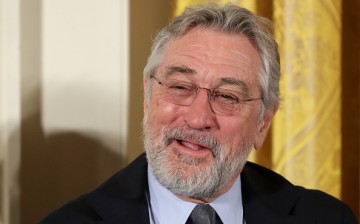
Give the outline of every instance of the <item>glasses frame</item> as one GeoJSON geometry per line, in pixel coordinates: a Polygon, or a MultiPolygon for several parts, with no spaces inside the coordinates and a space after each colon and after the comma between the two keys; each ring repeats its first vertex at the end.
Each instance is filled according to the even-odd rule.
{"type": "MultiPolygon", "coordinates": [[[[231,113],[222,113],[217,110],[214,110],[214,107],[212,103],[210,102],[214,101],[214,91],[217,89],[211,89],[203,87],[201,87],[193,83],[189,82],[190,83],[197,87],[195,93],[195,97],[194,95],[193,99],[190,104],[178,104],[173,102],[169,102],[176,105],[185,106],[189,106],[193,103],[197,96],[200,90],[203,89],[207,91],[208,98],[210,107],[213,112],[217,114],[219,114],[226,115],[231,113]]],[[[239,104],[244,104],[242,103],[249,102],[258,100],[262,100],[265,98],[263,97],[257,97],[259,98],[255,98],[239,99],[239,104]]],[[[167,88],[169,88],[169,87],[166,83],[159,80],[154,76],[156,75],[150,75],[150,79],[154,79],[158,84],[167,88]]],[[[233,112],[237,110],[232,111],[233,112]]]]}

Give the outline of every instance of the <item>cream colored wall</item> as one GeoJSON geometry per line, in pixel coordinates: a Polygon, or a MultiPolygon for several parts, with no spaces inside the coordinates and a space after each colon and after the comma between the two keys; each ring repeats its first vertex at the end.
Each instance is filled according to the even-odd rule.
{"type": "Polygon", "coordinates": [[[1,0],[0,3],[0,187],[1,191],[0,196],[0,223],[4,224],[11,223],[19,223],[19,206],[20,184],[18,179],[18,175],[20,164],[20,125],[21,121],[20,108],[21,103],[20,86],[20,54],[19,50],[20,46],[20,4],[19,0],[1,0]]]}
{"type": "Polygon", "coordinates": [[[104,144],[112,152],[124,157],[126,155],[128,88],[128,78],[129,74],[128,63],[129,42],[128,37],[128,1],[109,0],[100,2],[96,0],[62,0],[60,1],[43,1],[42,12],[41,81],[43,87],[41,95],[42,102],[41,106],[42,116],[41,123],[47,136],[70,131],[81,133],[104,144]]]}
{"type": "Polygon", "coordinates": [[[0,148],[0,224],[34,223],[54,208],[76,196],[92,189],[123,166],[127,156],[129,80],[129,1],[109,0],[105,1],[89,0],[71,0],[51,1],[29,0],[0,0],[0,148]]]}

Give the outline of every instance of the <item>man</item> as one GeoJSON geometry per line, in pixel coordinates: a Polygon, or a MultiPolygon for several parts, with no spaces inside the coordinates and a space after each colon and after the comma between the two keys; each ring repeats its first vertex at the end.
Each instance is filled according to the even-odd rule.
{"type": "Polygon", "coordinates": [[[280,69],[277,45],[271,36],[271,25],[266,19],[255,16],[247,10],[233,5],[221,7],[214,5],[207,5],[188,9],[156,36],[148,62],[144,70],[144,86],[145,90],[144,111],[145,115],[143,123],[146,155],[142,155],[123,170],[118,173],[97,189],[71,202],[49,215],[40,223],[152,223],[156,224],[215,223],[356,223],[355,218],[347,206],[336,199],[319,191],[309,190],[293,185],[276,173],[246,161],[252,148],[259,148],[263,143],[279,104],[279,87],[280,69]]]}

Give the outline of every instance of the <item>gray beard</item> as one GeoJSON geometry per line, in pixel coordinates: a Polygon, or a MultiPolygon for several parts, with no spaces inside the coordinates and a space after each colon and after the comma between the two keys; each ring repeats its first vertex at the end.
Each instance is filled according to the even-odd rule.
{"type": "Polygon", "coordinates": [[[231,180],[237,176],[243,168],[246,162],[248,156],[253,146],[244,136],[243,143],[238,149],[227,149],[226,146],[221,145],[220,141],[213,137],[209,134],[201,131],[190,129],[186,127],[174,128],[164,127],[157,133],[149,127],[145,116],[143,123],[144,144],[149,164],[153,171],[155,177],[162,185],[174,194],[196,199],[203,199],[210,198],[216,195],[227,187],[231,180]],[[211,149],[214,157],[214,164],[206,166],[196,166],[203,162],[202,159],[198,159],[179,152],[167,146],[175,139],[189,140],[198,143],[211,149]],[[170,158],[170,155],[175,152],[176,155],[175,160],[170,158]],[[234,154],[224,155],[224,152],[231,152],[234,154]]]}

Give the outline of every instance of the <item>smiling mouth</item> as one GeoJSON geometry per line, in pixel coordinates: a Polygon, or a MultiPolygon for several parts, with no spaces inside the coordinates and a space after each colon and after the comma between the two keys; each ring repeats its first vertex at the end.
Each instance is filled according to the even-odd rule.
{"type": "Polygon", "coordinates": [[[198,142],[191,141],[187,140],[178,139],[174,139],[174,144],[175,142],[178,146],[179,147],[175,147],[178,152],[182,151],[182,153],[184,153],[192,157],[200,159],[208,156],[211,155],[211,157],[215,158],[216,156],[213,149],[209,146],[207,146],[198,142]]]}
{"type": "Polygon", "coordinates": [[[210,150],[209,148],[201,145],[197,143],[192,142],[184,140],[181,140],[177,139],[176,141],[181,145],[187,148],[195,151],[204,150],[210,150]]]}
{"type": "Polygon", "coordinates": [[[214,158],[218,156],[221,150],[221,145],[219,140],[212,136],[208,133],[204,133],[197,131],[192,130],[188,130],[184,128],[178,128],[176,129],[172,129],[164,131],[164,140],[165,146],[169,146],[175,150],[179,153],[183,153],[191,155],[195,157],[203,157],[210,153],[214,158]]]}

